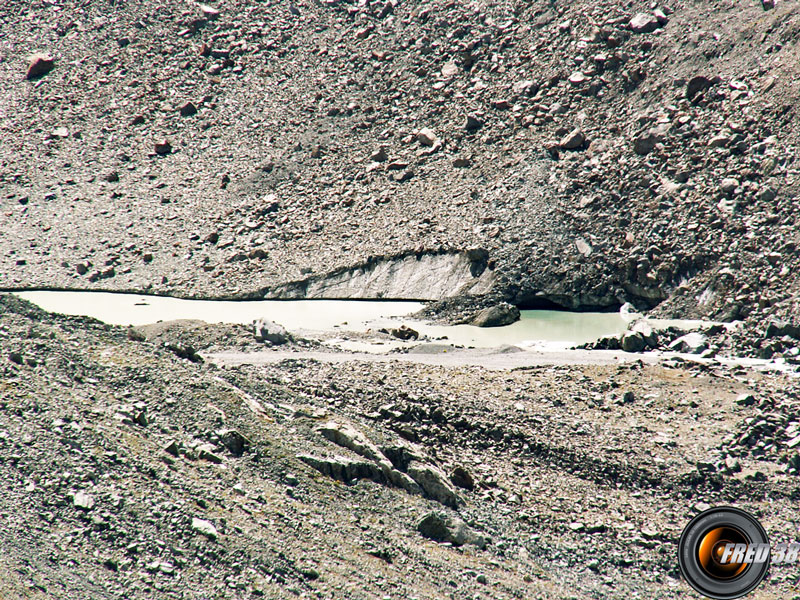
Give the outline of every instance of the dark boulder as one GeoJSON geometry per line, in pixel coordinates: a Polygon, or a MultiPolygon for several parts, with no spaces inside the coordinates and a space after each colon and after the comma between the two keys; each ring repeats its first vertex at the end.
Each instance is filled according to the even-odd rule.
{"type": "Polygon", "coordinates": [[[399,328],[394,328],[389,330],[389,333],[394,337],[403,340],[409,340],[413,339],[415,340],[419,338],[419,333],[415,330],[404,325],[399,328]]]}
{"type": "Polygon", "coordinates": [[[469,324],[480,327],[496,327],[510,325],[520,319],[520,312],[518,308],[505,302],[494,306],[486,308],[478,312],[472,319],[469,324]]]}
{"type": "Polygon", "coordinates": [[[775,320],[770,322],[767,326],[765,332],[764,337],[768,338],[788,336],[796,339],[800,339],[800,326],[798,326],[788,322],[779,320],[775,320]]]}

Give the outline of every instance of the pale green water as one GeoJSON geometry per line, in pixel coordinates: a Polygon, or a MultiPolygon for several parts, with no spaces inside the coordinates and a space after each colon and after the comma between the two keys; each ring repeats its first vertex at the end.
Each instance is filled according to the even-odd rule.
{"type": "Polygon", "coordinates": [[[433,338],[447,336],[450,343],[480,347],[489,347],[507,344],[512,345],[532,345],[537,342],[550,343],[562,342],[566,344],[578,344],[596,340],[604,336],[620,334],[626,330],[627,322],[617,313],[584,313],[544,310],[523,310],[519,321],[508,326],[492,328],[480,328],[468,325],[446,326],[436,326],[417,322],[408,324],[418,331],[433,338]]]}
{"type": "MultiPolygon", "coordinates": [[[[249,323],[261,317],[280,323],[290,331],[323,332],[353,331],[360,332],[405,324],[432,338],[446,337],[449,343],[468,346],[485,347],[504,345],[534,345],[546,343],[579,344],[625,331],[628,322],[617,313],[577,313],[562,311],[523,311],[521,320],[509,326],[496,328],[480,328],[466,325],[452,326],[435,326],[404,317],[421,309],[422,303],[401,301],[397,302],[351,300],[241,301],[209,301],[98,292],[34,291],[15,294],[49,311],[72,315],[90,316],[107,323],[119,325],[137,325],[177,319],[196,319],[211,323],[249,323]]],[[[383,344],[383,351],[396,344],[383,344]]]]}

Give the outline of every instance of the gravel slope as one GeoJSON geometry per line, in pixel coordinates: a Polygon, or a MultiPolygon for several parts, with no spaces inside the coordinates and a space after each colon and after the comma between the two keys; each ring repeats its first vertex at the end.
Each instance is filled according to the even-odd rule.
{"type": "MultiPolygon", "coordinates": [[[[58,317],[4,295],[0,300],[0,490],[3,594],[17,598],[278,598],[299,596],[369,598],[585,598],[685,598],[688,592],[678,575],[675,544],[682,528],[704,504],[735,503],[756,512],[774,539],[796,536],[797,455],[798,380],[703,365],[546,367],[490,372],[481,368],[353,362],[331,365],[305,359],[253,367],[222,368],[178,358],[174,350],[87,319],[58,317]],[[427,518],[466,522],[455,543],[436,543],[434,530],[419,525],[427,518]]],[[[797,581],[795,568],[775,568],[755,598],[788,597],[797,581]]]]}
{"type": "Polygon", "coordinates": [[[663,314],[761,321],[773,314],[796,319],[798,313],[796,100],[798,8],[788,1],[766,11],[759,2],[675,2],[652,11],[640,1],[626,7],[600,2],[475,3],[222,2],[212,8],[147,0],[30,3],[11,0],[0,11],[0,53],[3,211],[1,285],[133,290],[203,297],[247,296],[280,284],[360,264],[374,257],[483,248],[497,274],[494,293],[517,304],[532,305],[546,300],[570,307],[609,306],[629,300],[644,309],[663,301],[663,314]],[[27,57],[34,50],[52,54],[55,68],[39,78],[26,79],[27,57]]]}

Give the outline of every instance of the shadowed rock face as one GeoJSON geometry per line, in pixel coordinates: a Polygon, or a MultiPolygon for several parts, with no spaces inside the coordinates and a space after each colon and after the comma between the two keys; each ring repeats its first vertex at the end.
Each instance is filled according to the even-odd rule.
{"type": "Polygon", "coordinates": [[[383,258],[360,266],[267,289],[264,293],[265,298],[283,298],[287,299],[310,298],[319,299],[364,298],[382,298],[418,300],[437,300],[463,294],[480,294],[488,292],[494,280],[494,272],[487,268],[487,253],[474,250],[462,253],[410,255],[392,258],[383,258]]]}

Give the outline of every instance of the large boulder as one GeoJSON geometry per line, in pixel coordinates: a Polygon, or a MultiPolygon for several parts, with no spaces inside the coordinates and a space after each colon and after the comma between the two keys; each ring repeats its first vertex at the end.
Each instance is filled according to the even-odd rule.
{"type": "Polygon", "coordinates": [[[626,352],[642,352],[646,346],[645,339],[641,332],[629,331],[622,336],[621,343],[622,350],[626,352]]]}
{"type": "Polygon", "coordinates": [[[453,484],[461,488],[469,490],[474,489],[475,483],[474,479],[470,472],[463,467],[457,465],[450,474],[450,479],[453,484]]]}
{"type": "Polygon", "coordinates": [[[636,34],[641,34],[650,33],[659,28],[661,24],[658,19],[654,14],[642,13],[638,13],[628,22],[632,32],[636,34]]]}
{"type": "Polygon", "coordinates": [[[289,341],[290,337],[287,331],[283,326],[265,319],[259,319],[254,322],[254,331],[255,339],[260,342],[268,342],[274,345],[278,345],[283,344],[289,341]]]}
{"type": "Polygon", "coordinates": [[[455,508],[459,505],[460,499],[447,477],[437,468],[432,465],[413,460],[408,466],[407,471],[408,475],[420,486],[427,496],[436,500],[445,505],[450,506],[455,508]]]}
{"type": "Polygon", "coordinates": [[[518,308],[505,302],[479,311],[471,320],[469,324],[480,327],[496,327],[510,325],[520,319],[520,312],[518,308]]]}
{"type": "Polygon", "coordinates": [[[427,128],[423,128],[417,132],[416,137],[420,144],[430,147],[434,145],[438,140],[436,133],[431,129],[427,128]]]}
{"type": "Polygon", "coordinates": [[[699,354],[708,348],[708,342],[707,338],[704,334],[697,332],[691,332],[672,341],[669,345],[669,349],[675,351],[684,353],[699,354]]]}
{"type": "Polygon", "coordinates": [[[382,481],[384,476],[378,465],[371,461],[354,459],[345,456],[321,457],[305,454],[298,454],[297,458],[321,473],[337,480],[347,483],[361,479],[369,479],[375,481],[382,481]]]}
{"type": "Polygon", "coordinates": [[[562,137],[559,143],[560,147],[566,150],[572,150],[580,148],[584,143],[586,138],[582,131],[579,128],[575,128],[569,133],[562,137]]]}
{"type": "Polygon", "coordinates": [[[435,511],[429,513],[418,522],[417,529],[423,536],[438,542],[448,542],[458,546],[466,544],[471,544],[483,549],[490,541],[488,537],[473,530],[462,519],[443,512],[435,511]]]}
{"type": "Polygon", "coordinates": [[[378,447],[371,441],[360,431],[348,423],[342,423],[335,421],[329,421],[319,426],[318,430],[322,436],[340,446],[347,448],[360,455],[375,461],[379,462],[386,461],[385,457],[378,447]]]}
{"type": "Polygon", "coordinates": [[[714,81],[704,76],[695,76],[688,81],[686,88],[686,98],[691,101],[699,94],[710,88],[714,83],[714,81]]]}
{"type": "Polygon", "coordinates": [[[768,338],[788,336],[796,339],[800,339],[800,326],[798,326],[788,322],[779,320],[774,320],[769,323],[766,328],[764,337],[768,338]]]}
{"type": "Polygon", "coordinates": [[[655,332],[648,322],[644,319],[639,319],[629,326],[629,331],[635,332],[641,334],[647,347],[655,347],[658,342],[657,334],[655,332]]]}
{"type": "Polygon", "coordinates": [[[221,445],[228,449],[234,456],[240,457],[251,447],[251,441],[239,432],[233,429],[224,428],[216,431],[216,435],[219,439],[221,445]]]}

